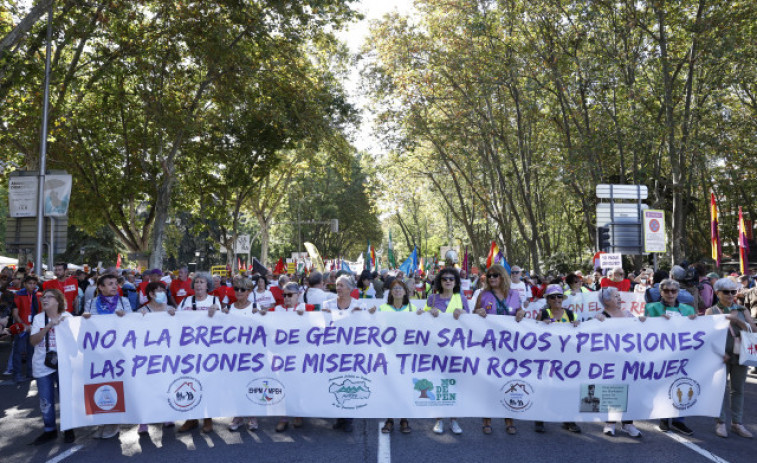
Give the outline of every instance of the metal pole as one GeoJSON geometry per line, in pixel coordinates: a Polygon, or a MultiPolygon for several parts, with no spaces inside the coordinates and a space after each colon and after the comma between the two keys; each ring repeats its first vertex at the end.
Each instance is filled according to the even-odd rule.
{"type": "MultiPolygon", "coordinates": [[[[37,208],[37,234],[34,265],[38,275],[42,275],[42,255],[44,232],[44,191],[46,164],[46,158],[48,126],[49,92],[51,57],[52,28],[53,10],[53,1],[51,1],[48,11],[48,15],[46,43],[46,56],[44,86],[43,105],[39,167],[38,201],[37,208]]],[[[50,252],[52,255],[52,246],[50,252]]]]}
{"type": "Polygon", "coordinates": [[[55,227],[55,217],[49,217],[50,225],[50,238],[48,244],[48,270],[53,272],[54,268],[54,259],[55,239],[54,235],[55,227]]]}

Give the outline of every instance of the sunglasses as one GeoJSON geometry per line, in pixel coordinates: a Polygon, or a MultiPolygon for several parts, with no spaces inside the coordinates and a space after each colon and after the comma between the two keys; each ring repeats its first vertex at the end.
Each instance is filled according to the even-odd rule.
{"type": "Polygon", "coordinates": [[[547,299],[563,299],[564,297],[563,295],[559,294],[555,294],[547,296],[547,299]]]}
{"type": "Polygon", "coordinates": [[[453,277],[444,277],[440,280],[447,282],[454,282],[455,280],[455,278],[453,277]]]}
{"type": "Polygon", "coordinates": [[[249,290],[247,288],[237,287],[233,287],[233,290],[236,292],[244,292],[249,290]]]}
{"type": "Polygon", "coordinates": [[[721,292],[725,295],[735,295],[739,292],[736,290],[721,290],[721,292]]]}
{"type": "Polygon", "coordinates": [[[498,278],[501,276],[498,274],[488,274],[487,277],[488,278],[490,279],[494,278],[498,278]]]}
{"type": "Polygon", "coordinates": [[[292,297],[298,295],[295,293],[283,293],[283,296],[286,297],[292,297]]]}
{"type": "Polygon", "coordinates": [[[662,289],[661,292],[671,294],[678,293],[678,290],[676,289],[662,289]]]}

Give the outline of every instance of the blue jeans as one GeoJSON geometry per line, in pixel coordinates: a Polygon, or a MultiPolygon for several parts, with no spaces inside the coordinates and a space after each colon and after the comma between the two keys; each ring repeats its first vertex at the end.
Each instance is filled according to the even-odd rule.
{"type": "Polygon", "coordinates": [[[57,430],[56,422],[55,403],[55,398],[56,394],[55,387],[58,383],[58,373],[57,371],[45,376],[37,378],[36,379],[40,404],[40,409],[43,419],[45,432],[57,430]]]}
{"type": "Polygon", "coordinates": [[[31,377],[31,370],[33,350],[30,341],[30,336],[28,332],[25,332],[14,336],[13,341],[12,361],[14,377],[18,381],[22,380],[26,377],[31,377]],[[23,362],[24,355],[26,359],[25,365],[23,362]]]}

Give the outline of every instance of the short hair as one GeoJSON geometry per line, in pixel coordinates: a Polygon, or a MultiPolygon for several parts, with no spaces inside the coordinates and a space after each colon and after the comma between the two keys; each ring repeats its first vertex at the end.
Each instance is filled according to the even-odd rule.
{"type": "Polygon", "coordinates": [[[284,291],[290,291],[295,293],[299,293],[299,285],[295,282],[291,282],[286,283],[282,289],[284,291]]]}
{"type": "Polygon", "coordinates": [[[619,272],[625,275],[625,272],[622,266],[619,266],[612,269],[613,274],[614,274],[619,272]]]}
{"type": "Polygon", "coordinates": [[[351,276],[346,275],[342,275],[337,278],[336,283],[337,285],[341,282],[345,284],[351,289],[355,289],[355,283],[351,276]]]}
{"type": "Polygon", "coordinates": [[[289,276],[285,274],[284,274],[280,276],[278,280],[278,285],[283,288],[290,280],[289,276]]]}
{"type": "Polygon", "coordinates": [[[323,276],[321,272],[314,271],[316,272],[312,272],[308,278],[308,283],[310,287],[316,286],[322,283],[323,279],[323,276]]]}
{"type": "Polygon", "coordinates": [[[670,278],[666,278],[661,281],[659,287],[661,290],[663,287],[667,287],[673,289],[680,290],[680,285],[678,281],[674,279],[670,278]]]}
{"type": "Polygon", "coordinates": [[[66,270],[68,269],[68,265],[67,262],[56,262],[53,267],[57,267],[61,266],[66,270]]]}
{"type": "Polygon", "coordinates": [[[607,302],[613,298],[616,293],[620,293],[618,289],[614,287],[605,287],[600,290],[599,299],[602,305],[605,306],[607,302]]]}
{"type": "Polygon", "coordinates": [[[574,273],[572,273],[566,276],[566,284],[570,285],[569,286],[574,284],[579,281],[583,281],[582,277],[579,276],[574,273]]]}
{"type": "Polygon", "coordinates": [[[107,273],[105,274],[104,274],[98,278],[96,283],[97,287],[104,286],[106,281],[110,279],[118,280],[116,276],[112,274],[107,273]]]}
{"type": "Polygon", "coordinates": [[[37,276],[35,275],[26,275],[21,283],[25,284],[29,281],[34,281],[39,284],[39,280],[37,276]]]}
{"type": "Polygon", "coordinates": [[[43,292],[43,295],[48,294],[52,295],[56,300],[58,304],[58,313],[63,313],[67,308],[66,300],[63,294],[60,290],[56,289],[48,289],[43,292]]]}
{"type": "Polygon", "coordinates": [[[713,291],[717,292],[725,290],[739,290],[739,284],[729,278],[719,278],[713,286],[713,291]]]}
{"type": "Polygon", "coordinates": [[[405,305],[409,304],[409,293],[408,289],[404,283],[401,279],[394,279],[389,283],[388,288],[389,292],[387,298],[387,304],[393,305],[394,299],[392,292],[394,286],[401,286],[404,291],[403,299],[402,304],[405,305]]]}
{"type": "Polygon", "coordinates": [[[199,279],[203,279],[206,281],[207,289],[208,294],[215,289],[215,285],[213,281],[213,277],[209,273],[205,272],[198,272],[192,281],[192,285],[191,286],[193,290],[195,286],[195,282],[199,279]]]}
{"type": "Polygon", "coordinates": [[[264,282],[266,289],[269,285],[269,284],[267,280],[264,276],[258,276],[252,280],[256,287],[261,280],[264,282]]]}
{"type": "Polygon", "coordinates": [[[149,298],[147,299],[152,300],[150,293],[154,292],[159,288],[161,288],[167,291],[167,290],[163,282],[150,282],[145,288],[145,295],[149,298]]]}
{"type": "Polygon", "coordinates": [[[254,286],[252,280],[248,278],[240,277],[242,276],[238,276],[233,279],[233,286],[240,287],[244,289],[249,291],[253,289],[254,286]]]}

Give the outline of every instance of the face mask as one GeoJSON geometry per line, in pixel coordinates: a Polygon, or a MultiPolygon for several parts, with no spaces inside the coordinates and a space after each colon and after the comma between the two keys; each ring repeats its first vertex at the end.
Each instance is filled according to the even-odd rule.
{"type": "Polygon", "coordinates": [[[640,281],[642,282],[640,283],[646,285],[648,281],[647,279],[641,279],[640,281]]]}
{"type": "Polygon", "coordinates": [[[163,304],[167,303],[167,296],[165,292],[159,292],[155,294],[155,302],[160,303],[158,304],[163,304]]]}
{"type": "Polygon", "coordinates": [[[232,283],[231,281],[227,281],[225,285],[228,287],[232,287],[232,283]]]}

